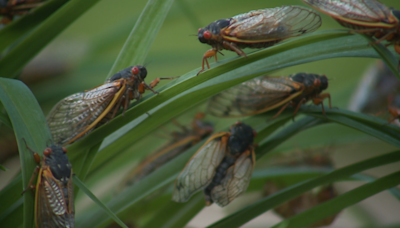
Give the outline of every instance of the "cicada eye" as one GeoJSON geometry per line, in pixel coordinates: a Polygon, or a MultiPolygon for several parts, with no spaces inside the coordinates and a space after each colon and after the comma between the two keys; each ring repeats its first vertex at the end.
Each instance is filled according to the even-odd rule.
{"type": "Polygon", "coordinates": [[[50,148],[46,148],[43,152],[43,153],[45,156],[49,156],[52,152],[52,149],[50,148]]]}
{"type": "Polygon", "coordinates": [[[314,86],[318,87],[322,84],[321,83],[320,79],[315,79],[314,82],[314,86]]]}
{"type": "Polygon", "coordinates": [[[210,39],[212,35],[211,32],[207,31],[204,31],[203,35],[205,37],[203,38],[210,39]]]}
{"type": "Polygon", "coordinates": [[[64,146],[62,149],[65,155],[67,152],[67,150],[64,146]]]}
{"type": "Polygon", "coordinates": [[[139,74],[139,68],[136,66],[132,68],[132,73],[135,75],[139,74]]]}

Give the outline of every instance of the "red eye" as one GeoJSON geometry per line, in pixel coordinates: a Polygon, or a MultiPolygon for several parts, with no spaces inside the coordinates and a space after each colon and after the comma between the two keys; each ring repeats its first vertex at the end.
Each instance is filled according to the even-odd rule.
{"type": "Polygon", "coordinates": [[[64,153],[65,155],[67,153],[67,149],[65,147],[62,148],[64,153]]]}
{"type": "Polygon", "coordinates": [[[132,68],[132,73],[136,75],[139,74],[139,68],[135,66],[135,67],[132,68]]]}
{"type": "Polygon", "coordinates": [[[212,35],[211,34],[209,31],[205,31],[203,34],[204,38],[209,39],[210,39],[212,35]]]}
{"type": "Polygon", "coordinates": [[[317,80],[314,80],[314,86],[318,86],[317,87],[321,85],[321,81],[319,79],[315,79],[317,80]]]}
{"type": "Polygon", "coordinates": [[[43,152],[44,155],[47,156],[51,154],[52,150],[51,148],[46,148],[43,152]]]}

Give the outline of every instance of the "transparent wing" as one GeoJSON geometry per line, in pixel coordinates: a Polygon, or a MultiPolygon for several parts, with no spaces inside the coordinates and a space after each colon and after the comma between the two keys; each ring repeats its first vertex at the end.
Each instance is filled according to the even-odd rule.
{"type": "Polygon", "coordinates": [[[193,194],[209,185],[213,178],[215,174],[216,169],[219,164],[224,156],[226,149],[226,140],[221,140],[220,137],[226,135],[230,134],[226,132],[221,133],[213,135],[196,153],[187,164],[176,180],[172,196],[172,200],[176,202],[186,202],[193,194]]]}
{"type": "Polygon", "coordinates": [[[345,18],[354,20],[358,21],[371,22],[383,22],[390,23],[391,19],[389,18],[391,14],[390,9],[386,6],[375,0],[338,0],[334,1],[330,0],[302,0],[304,1],[322,12],[331,16],[337,19],[345,18]]]}
{"type": "Polygon", "coordinates": [[[233,37],[244,40],[278,40],[301,35],[305,33],[314,31],[320,27],[321,23],[321,18],[315,11],[298,6],[283,6],[281,7],[252,11],[248,13],[238,15],[232,18],[231,24],[224,32],[224,38],[229,37],[233,37]]]}
{"type": "Polygon", "coordinates": [[[218,205],[222,207],[226,206],[238,196],[242,193],[246,191],[248,186],[250,182],[254,167],[255,156],[254,151],[248,151],[240,156],[232,167],[229,168],[226,175],[222,180],[220,185],[214,187],[211,192],[211,197],[214,202],[218,205]]]}
{"type": "Polygon", "coordinates": [[[257,114],[271,110],[284,104],[300,94],[303,90],[302,84],[294,82],[287,77],[258,77],[224,91],[211,98],[208,105],[208,111],[215,116],[222,116],[237,117],[257,114]]]}
{"type": "Polygon", "coordinates": [[[108,83],[88,91],[74,94],[60,101],[51,111],[47,117],[47,121],[54,140],[55,144],[64,144],[77,135],[85,131],[90,132],[86,128],[97,119],[100,115],[105,110],[120,87],[120,82],[108,83]]]}
{"type": "Polygon", "coordinates": [[[47,170],[43,170],[42,176],[40,183],[38,183],[39,187],[37,189],[37,197],[38,197],[36,205],[37,221],[39,227],[47,228],[51,228],[66,227],[71,228],[75,227],[74,224],[74,216],[73,211],[69,211],[66,199],[64,196],[64,192],[63,189],[55,178],[51,176],[50,168],[47,170]]]}

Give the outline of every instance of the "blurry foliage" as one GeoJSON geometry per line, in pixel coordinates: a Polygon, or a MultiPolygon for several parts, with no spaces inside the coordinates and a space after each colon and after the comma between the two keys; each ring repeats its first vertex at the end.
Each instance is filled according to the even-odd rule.
{"type": "MultiPolygon", "coordinates": [[[[267,72],[274,76],[283,76],[298,72],[325,74],[330,80],[327,92],[331,93],[333,106],[340,109],[327,110],[327,118],[321,115],[319,107],[304,107],[299,112],[308,116],[297,116],[294,123],[291,119],[292,108],[286,111],[276,119],[270,120],[275,111],[241,120],[253,126],[258,132],[257,163],[248,192],[261,192],[266,181],[277,180],[294,185],[276,194],[261,200],[248,201],[239,199],[227,208],[226,212],[233,215],[211,226],[216,227],[228,224],[232,227],[243,224],[266,211],[315,187],[333,182],[355,180],[373,183],[346,193],[342,199],[339,193],[336,201],[313,212],[314,222],[308,216],[300,214],[293,220],[303,224],[313,224],[324,213],[334,213],[361,200],[400,183],[397,177],[389,174],[398,171],[398,163],[380,167],[400,160],[398,152],[387,154],[398,149],[400,142],[400,129],[379,118],[345,110],[365,70],[376,61],[367,57],[379,57],[364,38],[334,31],[297,39],[260,51],[245,49],[246,53],[255,53],[248,58],[237,57],[235,53],[226,51],[217,64],[210,64],[212,69],[196,77],[204,51],[211,47],[200,43],[195,35],[198,28],[218,19],[225,18],[252,10],[293,4],[304,5],[300,0],[261,1],[244,1],[176,0],[169,9],[170,1],[155,1],[157,13],[144,15],[143,21],[161,20],[162,25],[159,31],[156,25],[151,25],[152,35],[134,34],[136,38],[128,42],[155,40],[136,55],[131,49],[123,49],[129,57],[130,64],[146,64],[148,74],[146,81],[150,81],[157,77],[183,76],[172,82],[161,82],[156,90],[161,92],[158,96],[148,95],[139,104],[135,103],[125,117],[120,116],[84,139],[68,147],[71,161],[75,171],[87,187],[91,190],[114,212],[134,227],[180,227],[185,225],[205,206],[201,193],[192,197],[188,203],[178,204],[170,201],[173,180],[202,142],[167,164],[134,186],[116,196],[114,188],[126,173],[144,157],[166,142],[157,135],[161,126],[172,132],[175,128],[170,122],[171,117],[187,124],[198,111],[204,111],[207,98],[223,89],[267,72]],[[328,147],[333,149],[336,171],[331,173],[332,169],[292,168],[270,168],[269,160],[278,154],[306,149],[323,150],[328,147]],[[375,177],[356,177],[352,174],[379,166],[379,172],[372,173],[375,177]],[[353,194],[362,190],[367,195],[355,194],[360,197],[353,202],[346,199],[356,199],[353,194]],[[317,52],[316,47],[326,51],[328,58],[317,52]],[[314,51],[316,60],[305,54],[314,51]],[[290,59],[304,53],[304,57],[290,59]],[[289,59],[288,68],[283,58],[289,59]],[[168,13],[165,19],[159,13],[168,13]],[[255,67],[258,60],[263,65],[255,67]],[[347,41],[353,46],[345,47],[347,41]],[[348,206],[342,202],[352,202],[348,206]],[[278,54],[288,52],[287,56],[278,54]],[[159,195],[150,195],[158,191],[159,195]]],[[[27,84],[32,93],[17,80],[0,80],[0,98],[2,102],[0,116],[0,164],[10,169],[19,169],[18,164],[11,167],[6,163],[18,152],[16,144],[20,146],[22,174],[30,177],[34,166],[30,152],[25,150],[19,143],[24,136],[36,151],[42,151],[49,136],[45,125],[41,121],[55,103],[73,93],[89,89],[103,83],[128,37],[146,6],[147,1],[111,0],[89,0],[81,4],[79,0],[61,1],[52,0],[27,18],[22,17],[1,30],[0,36],[9,43],[0,44],[3,58],[0,62],[2,78],[11,78],[15,76],[27,84]],[[8,83],[22,90],[14,91],[7,87],[8,83]],[[40,35],[47,39],[37,40],[40,35]],[[40,106],[34,107],[36,99],[40,106]],[[11,75],[4,72],[17,73],[11,75]]],[[[27,180],[18,175],[0,191],[0,223],[9,227],[22,226],[22,204],[25,199],[24,227],[32,227],[33,208],[31,194],[25,194],[23,201],[19,194],[22,190],[22,182],[27,180]]],[[[76,196],[76,215],[77,227],[99,227],[111,223],[111,219],[80,191],[76,196]]],[[[383,221],[370,214],[369,210],[359,206],[353,207],[354,215],[362,225],[380,225],[383,221]]],[[[240,118],[223,119],[207,116],[206,120],[214,123],[216,132],[224,130],[240,118]]],[[[343,28],[327,15],[321,15],[323,20],[321,30],[343,28]]],[[[400,3],[396,0],[381,1],[400,10],[400,3]]],[[[393,188],[391,193],[400,200],[399,191],[393,188]]],[[[203,223],[210,226],[216,220],[203,223]]]]}

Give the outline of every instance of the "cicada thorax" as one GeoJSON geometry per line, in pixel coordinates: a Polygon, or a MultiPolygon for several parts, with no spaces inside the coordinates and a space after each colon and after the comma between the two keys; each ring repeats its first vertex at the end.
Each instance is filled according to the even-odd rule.
{"type": "Polygon", "coordinates": [[[46,228],[61,227],[75,227],[75,223],[74,219],[75,215],[74,207],[73,184],[72,180],[73,170],[66,154],[67,150],[66,149],[56,145],[51,145],[43,151],[43,159],[40,161],[39,155],[27,146],[27,148],[33,152],[36,162],[40,162],[40,167],[38,166],[32,176],[28,185],[29,187],[33,186],[36,190],[35,195],[35,223],[36,227],[46,228]],[[38,175],[36,186],[31,185],[37,173],[38,175]]]}
{"type": "Polygon", "coordinates": [[[325,75],[321,75],[306,73],[299,73],[289,76],[289,78],[295,82],[301,83],[302,85],[303,92],[298,96],[293,99],[293,103],[298,104],[300,101],[305,99],[307,101],[318,96],[320,93],[328,87],[328,81],[326,76],[325,75]]]}

